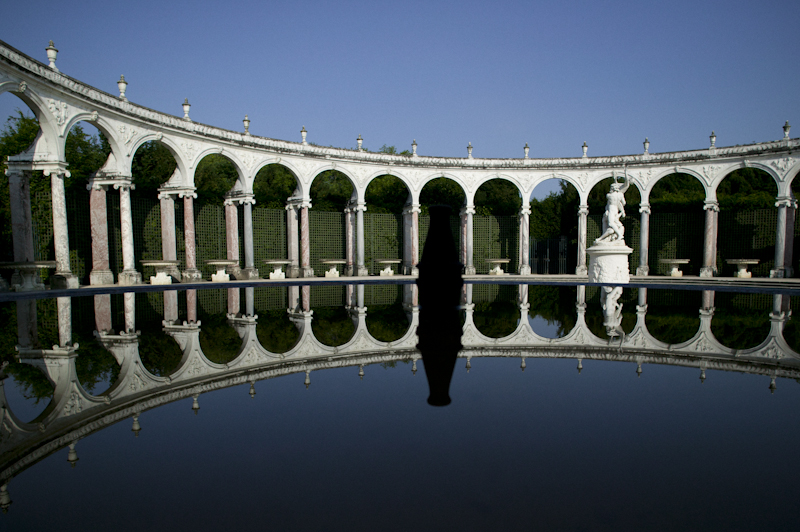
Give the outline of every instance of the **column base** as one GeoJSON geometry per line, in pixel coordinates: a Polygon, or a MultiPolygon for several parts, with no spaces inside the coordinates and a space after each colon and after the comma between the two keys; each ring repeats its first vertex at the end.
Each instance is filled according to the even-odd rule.
{"type": "Polygon", "coordinates": [[[369,272],[367,268],[363,266],[359,266],[357,272],[357,276],[361,277],[368,276],[369,276],[369,272]]]}
{"type": "Polygon", "coordinates": [[[0,292],[10,291],[10,286],[4,277],[0,276],[0,292]]]}
{"type": "Polygon", "coordinates": [[[124,270],[118,274],[118,284],[121,286],[130,286],[135,285],[142,284],[142,276],[140,272],[133,270],[124,270]]]}
{"type": "Polygon", "coordinates": [[[716,268],[708,266],[705,266],[701,268],[699,276],[702,277],[715,277],[717,272],[716,273],[716,268]]]}
{"type": "Polygon", "coordinates": [[[114,277],[113,273],[109,270],[101,269],[93,269],[90,273],[89,279],[90,281],[90,285],[114,285],[114,277]]]}
{"type": "Polygon", "coordinates": [[[198,269],[194,268],[192,269],[188,269],[181,272],[181,282],[194,282],[202,280],[202,272],[198,269]]]}
{"type": "Polygon", "coordinates": [[[772,278],[785,278],[786,276],[785,274],[786,272],[784,268],[780,268],[776,269],[770,270],[770,274],[769,277],[772,278]]]}
{"type": "Polygon", "coordinates": [[[237,279],[243,280],[256,279],[260,278],[258,269],[254,268],[247,268],[240,270],[239,275],[238,274],[237,279]]]}
{"type": "Polygon", "coordinates": [[[302,271],[302,277],[305,278],[314,277],[314,272],[313,268],[303,268],[302,271]]]}
{"type": "Polygon", "coordinates": [[[519,274],[522,275],[531,275],[531,269],[530,265],[524,265],[520,267],[520,271],[519,274]]]}
{"type": "Polygon", "coordinates": [[[287,268],[286,275],[289,278],[300,278],[302,273],[300,267],[295,265],[291,265],[287,268]]]}
{"type": "Polygon", "coordinates": [[[418,266],[405,266],[403,269],[403,273],[404,275],[408,275],[414,277],[419,277],[419,271],[417,267],[418,266]]]}
{"type": "Polygon", "coordinates": [[[639,276],[648,276],[649,274],[649,266],[638,266],[636,270],[636,275],[639,276]]]}
{"type": "Polygon", "coordinates": [[[355,274],[355,270],[354,266],[351,264],[346,266],[343,270],[343,274],[348,277],[356,275],[355,274]]]}
{"type": "Polygon", "coordinates": [[[52,289],[72,289],[79,288],[79,282],[77,277],[70,272],[64,272],[62,273],[57,273],[50,277],[50,283],[52,289]]]}
{"type": "Polygon", "coordinates": [[[584,266],[580,266],[576,267],[576,269],[575,274],[579,276],[588,276],[588,270],[587,266],[583,265],[584,266]]]}
{"type": "Polygon", "coordinates": [[[476,275],[476,268],[473,266],[467,266],[465,267],[464,268],[464,274],[467,275],[476,275]]]}

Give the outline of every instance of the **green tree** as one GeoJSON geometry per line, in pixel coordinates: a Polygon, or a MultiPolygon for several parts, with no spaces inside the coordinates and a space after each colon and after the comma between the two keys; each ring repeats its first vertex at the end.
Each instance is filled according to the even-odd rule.
{"type": "Polygon", "coordinates": [[[503,179],[493,179],[480,186],[475,195],[475,205],[476,213],[482,215],[509,216],[514,216],[518,214],[522,204],[522,200],[519,192],[516,186],[512,183],[503,179]]]}
{"type": "Polygon", "coordinates": [[[270,164],[260,169],[256,176],[253,187],[256,205],[267,208],[274,209],[284,209],[287,198],[292,196],[297,185],[297,180],[293,173],[287,168],[279,164],[270,164]]]}
{"type": "Polygon", "coordinates": [[[238,173],[234,164],[227,158],[220,154],[210,154],[202,159],[195,170],[195,184],[198,197],[198,203],[217,205],[223,204],[225,194],[231,190],[238,179],[238,173]]]}
{"type": "Polygon", "coordinates": [[[443,177],[430,180],[423,188],[420,194],[420,199],[422,214],[427,216],[428,212],[427,208],[432,205],[447,205],[451,207],[453,213],[456,217],[465,204],[466,196],[461,186],[453,180],[443,177]]]}
{"type": "Polygon", "coordinates": [[[137,192],[152,197],[157,189],[170,179],[177,167],[177,163],[171,151],[162,143],[155,141],[150,141],[141,145],[134,155],[131,169],[133,181],[136,185],[137,192]]]}
{"type": "Polygon", "coordinates": [[[372,180],[368,186],[365,195],[367,205],[370,212],[400,214],[408,200],[409,191],[404,182],[395,176],[389,175],[382,175],[372,180]]]}
{"type": "Polygon", "coordinates": [[[354,193],[352,184],[347,176],[340,172],[335,170],[328,170],[319,174],[314,180],[309,191],[313,208],[318,211],[338,212],[342,212],[354,193]]]}

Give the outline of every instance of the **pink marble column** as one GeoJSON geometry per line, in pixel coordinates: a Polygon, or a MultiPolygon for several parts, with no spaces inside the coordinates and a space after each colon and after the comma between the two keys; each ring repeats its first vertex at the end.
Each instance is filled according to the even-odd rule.
{"type": "Polygon", "coordinates": [[[94,309],[96,329],[98,332],[105,333],[109,333],[112,329],[111,306],[111,296],[108,294],[94,295],[94,309]]]}
{"type": "Polygon", "coordinates": [[[177,260],[176,228],[174,199],[171,193],[161,191],[159,194],[161,221],[162,247],[162,256],[163,260],[177,260]]]}
{"type": "Polygon", "coordinates": [[[187,323],[197,323],[197,299],[196,290],[191,289],[186,291],[187,323]]]}
{"type": "Polygon", "coordinates": [[[411,262],[412,268],[411,275],[418,275],[419,253],[419,217],[420,209],[418,204],[415,204],[412,213],[412,224],[411,247],[411,262]]]}
{"type": "Polygon", "coordinates": [[[296,205],[290,203],[286,205],[287,221],[287,258],[290,262],[287,272],[287,276],[291,278],[297,278],[301,276],[299,252],[299,213],[296,205]]]}
{"type": "Polygon", "coordinates": [[[237,316],[240,312],[240,292],[239,288],[229,288],[227,291],[227,309],[228,317],[233,317],[237,316]]]}
{"type": "Polygon", "coordinates": [[[232,267],[229,271],[232,275],[232,277],[238,279],[238,273],[240,269],[239,260],[239,245],[238,222],[238,207],[234,201],[226,199],[224,207],[225,209],[226,233],[226,244],[227,260],[235,261],[236,265],[232,267]]]}
{"type": "Polygon", "coordinates": [[[310,286],[305,284],[302,288],[302,307],[304,312],[310,311],[310,286]]]}
{"type": "Polygon", "coordinates": [[[418,276],[418,271],[417,267],[418,261],[419,235],[418,227],[419,213],[419,204],[408,204],[404,207],[403,214],[403,273],[406,275],[418,276]]]}
{"type": "Polygon", "coordinates": [[[51,283],[55,288],[78,288],[79,284],[77,278],[71,271],[70,263],[69,242],[67,219],[67,212],[64,179],[66,175],[65,170],[58,170],[50,171],[53,226],[53,234],[56,263],[56,273],[51,283]]]}
{"type": "Polygon", "coordinates": [[[460,229],[461,233],[460,252],[462,265],[466,266],[467,262],[467,218],[466,209],[462,209],[460,212],[460,229]]]}
{"type": "Polygon", "coordinates": [[[301,303],[300,298],[300,286],[289,286],[287,291],[288,301],[288,312],[294,313],[299,311],[301,303]]]}
{"type": "Polygon", "coordinates": [[[131,190],[135,187],[129,182],[122,182],[114,185],[115,188],[119,189],[120,199],[121,234],[122,248],[123,270],[118,277],[120,285],[132,285],[141,284],[142,280],[141,273],[136,270],[134,250],[134,241],[132,215],[131,200],[130,196],[131,190]]]}
{"type": "Polygon", "coordinates": [[[649,219],[651,211],[649,202],[641,201],[639,210],[641,215],[640,222],[640,264],[637,269],[637,275],[649,276],[649,219]]]}
{"type": "Polygon", "coordinates": [[[310,240],[309,209],[310,205],[305,204],[300,207],[300,248],[302,277],[314,277],[314,271],[310,265],[310,240]]]}
{"type": "Polygon", "coordinates": [[[786,246],[784,259],[785,277],[789,278],[794,276],[793,263],[794,231],[798,203],[792,196],[791,203],[787,211],[787,218],[785,228],[785,246],[786,246]]]}
{"type": "Polygon", "coordinates": [[[106,192],[106,186],[90,183],[87,187],[90,191],[90,222],[92,249],[92,269],[90,273],[90,285],[105,285],[114,283],[114,277],[109,265],[109,250],[106,192]]]}
{"type": "Polygon", "coordinates": [[[775,204],[778,209],[775,243],[775,253],[774,266],[770,273],[770,277],[776,278],[791,277],[791,245],[793,245],[794,215],[795,200],[791,197],[779,198],[775,204]],[[792,240],[790,246],[788,240],[792,240]]]}
{"type": "MultiPolygon", "coordinates": [[[[188,282],[200,280],[203,277],[196,265],[195,229],[193,203],[193,199],[197,195],[192,192],[185,192],[181,194],[184,201],[184,231],[185,247],[186,269],[182,274],[183,281],[188,282]]],[[[189,297],[187,292],[187,302],[189,297]]]]}

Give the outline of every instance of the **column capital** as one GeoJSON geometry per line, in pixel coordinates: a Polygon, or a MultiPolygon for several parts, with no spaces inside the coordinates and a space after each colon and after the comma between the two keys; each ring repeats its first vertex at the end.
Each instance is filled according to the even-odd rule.
{"type": "Polygon", "coordinates": [[[776,200],[775,207],[788,207],[796,209],[798,205],[797,201],[793,197],[787,196],[782,196],[784,197],[779,196],[776,200]]]}
{"type": "Polygon", "coordinates": [[[532,212],[529,204],[523,203],[519,213],[520,215],[524,215],[529,216],[532,212]]]}
{"type": "Polygon", "coordinates": [[[406,204],[403,209],[402,213],[404,214],[419,213],[421,212],[421,205],[418,203],[414,203],[412,204],[406,204]]]}
{"type": "Polygon", "coordinates": [[[467,206],[463,208],[460,210],[460,214],[464,215],[462,214],[474,215],[476,211],[474,207],[474,205],[467,205],[467,206]]]}
{"type": "Polygon", "coordinates": [[[705,200],[704,203],[703,209],[705,210],[709,210],[717,212],[719,212],[719,202],[715,200],[705,200]]]}
{"type": "Polygon", "coordinates": [[[651,207],[649,203],[641,203],[639,209],[640,214],[645,214],[650,215],[651,213],[651,207]]]}
{"type": "Polygon", "coordinates": [[[226,195],[224,201],[224,205],[234,205],[232,204],[240,205],[249,204],[254,205],[256,201],[253,194],[241,193],[237,193],[226,195]]]}
{"type": "Polygon", "coordinates": [[[112,184],[115,190],[120,190],[126,188],[130,190],[135,190],[135,185],[129,180],[114,180],[112,184]]]}
{"type": "Polygon", "coordinates": [[[365,212],[367,211],[367,207],[365,202],[359,202],[350,208],[356,212],[365,212]]]}
{"type": "Polygon", "coordinates": [[[583,215],[588,215],[589,211],[588,205],[584,204],[579,205],[578,214],[583,215]]]}

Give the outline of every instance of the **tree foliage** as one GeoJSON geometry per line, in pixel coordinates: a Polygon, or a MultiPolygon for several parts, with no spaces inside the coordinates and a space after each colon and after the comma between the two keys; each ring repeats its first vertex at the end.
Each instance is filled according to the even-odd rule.
{"type": "Polygon", "coordinates": [[[255,178],[253,188],[256,205],[267,208],[274,209],[284,209],[287,199],[293,195],[297,185],[297,180],[293,173],[287,168],[279,164],[269,164],[260,169],[255,178]]]}
{"type": "Polygon", "coordinates": [[[420,202],[423,215],[427,215],[427,208],[432,205],[447,205],[451,207],[453,213],[457,215],[465,204],[466,196],[461,186],[453,180],[443,177],[430,180],[423,188],[420,194],[420,202]]]}
{"type": "Polygon", "coordinates": [[[309,191],[313,209],[320,211],[338,212],[342,212],[353,195],[353,186],[348,177],[344,174],[335,170],[328,170],[319,174],[314,180],[309,191]]]}
{"type": "Polygon", "coordinates": [[[512,183],[503,179],[493,179],[483,184],[476,192],[474,202],[477,215],[484,215],[507,216],[515,216],[519,213],[522,203],[522,199],[516,186],[512,183]]]}
{"type": "Polygon", "coordinates": [[[400,179],[395,176],[389,175],[382,175],[371,181],[367,188],[365,195],[367,205],[370,212],[383,213],[401,214],[405,205],[408,201],[409,192],[407,187],[400,179]]]}
{"type": "Polygon", "coordinates": [[[238,178],[238,173],[234,164],[226,157],[220,154],[210,154],[202,159],[195,170],[195,185],[199,203],[217,205],[223,204],[225,194],[233,188],[238,178]]]}
{"type": "Polygon", "coordinates": [[[177,163],[171,151],[162,142],[150,141],[141,145],[134,154],[131,171],[133,180],[139,193],[146,193],[150,196],[154,195],[155,191],[171,178],[177,167],[177,163]]]}

